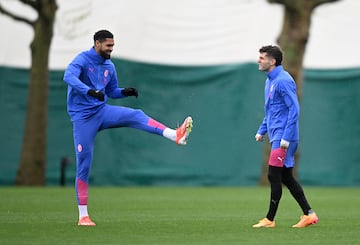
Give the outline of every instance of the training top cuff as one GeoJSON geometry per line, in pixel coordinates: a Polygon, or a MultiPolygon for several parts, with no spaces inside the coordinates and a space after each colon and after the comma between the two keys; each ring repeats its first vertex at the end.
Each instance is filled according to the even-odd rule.
{"type": "Polygon", "coordinates": [[[287,148],[289,147],[289,144],[290,142],[283,139],[281,139],[280,146],[280,147],[284,147],[283,146],[287,148]]]}

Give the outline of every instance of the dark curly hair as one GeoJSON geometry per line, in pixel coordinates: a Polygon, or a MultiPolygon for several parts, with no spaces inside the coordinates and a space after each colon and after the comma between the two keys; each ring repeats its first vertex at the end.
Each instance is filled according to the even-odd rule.
{"type": "Polygon", "coordinates": [[[281,65],[283,58],[283,53],[280,47],[272,45],[268,45],[260,48],[259,51],[261,53],[267,53],[267,57],[268,56],[275,59],[276,61],[275,65],[277,66],[281,65]]]}
{"type": "Polygon", "coordinates": [[[105,39],[110,38],[112,39],[113,38],[113,34],[110,31],[106,30],[101,30],[97,31],[94,35],[93,40],[94,38],[94,42],[97,41],[103,42],[105,39]]]}

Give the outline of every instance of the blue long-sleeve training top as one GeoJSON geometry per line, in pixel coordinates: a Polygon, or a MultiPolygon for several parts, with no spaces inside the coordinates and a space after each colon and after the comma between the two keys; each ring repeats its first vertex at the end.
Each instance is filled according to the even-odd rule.
{"type": "Polygon", "coordinates": [[[121,98],[125,97],[120,91],[124,88],[119,88],[117,76],[114,64],[110,59],[105,59],[96,52],[94,48],[91,49],[78,54],[68,66],[65,71],[63,80],[68,84],[67,105],[69,114],[72,121],[87,118],[97,112],[107,102],[107,98],[121,98]],[[99,90],[105,94],[105,100],[101,101],[87,94],[90,89],[99,90]]]}
{"type": "Polygon", "coordinates": [[[296,93],[296,83],[289,73],[282,68],[284,67],[280,65],[267,74],[267,79],[265,85],[265,103],[264,107],[265,113],[265,117],[259,128],[257,133],[261,135],[268,133],[270,142],[283,139],[287,141],[299,141],[299,126],[298,122],[299,118],[300,110],[298,99],[296,93]]]}

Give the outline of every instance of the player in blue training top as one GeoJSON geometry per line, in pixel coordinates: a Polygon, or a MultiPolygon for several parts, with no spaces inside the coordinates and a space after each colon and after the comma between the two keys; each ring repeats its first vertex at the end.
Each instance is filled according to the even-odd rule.
{"type": "Polygon", "coordinates": [[[293,177],[294,156],[298,146],[299,136],[299,128],[298,123],[300,110],[298,100],[296,93],[296,85],[294,80],[286,70],[281,66],[283,55],[280,47],[270,45],[264,46],[259,50],[260,55],[258,61],[259,70],[264,71],[267,75],[265,86],[265,117],[257,132],[255,137],[256,141],[263,141],[263,137],[267,132],[271,145],[271,151],[269,159],[268,176],[271,188],[271,195],[268,213],[265,218],[261,220],[252,227],[275,227],[275,222],[274,220],[282,194],[282,183],[286,186],[303,211],[300,221],[291,227],[301,228],[318,222],[318,218],[316,214],[309,205],[302,188],[298,181],[293,177]]]}
{"type": "Polygon", "coordinates": [[[131,96],[138,97],[138,91],[134,88],[122,88],[118,87],[118,81],[116,71],[114,65],[110,59],[114,44],[113,34],[106,30],[100,30],[94,34],[94,46],[87,51],[82,52],[74,58],[65,71],[64,80],[68,85],[68,91],[67,102],[68,110],[73,126],[73,135],[76,154],[76,179],[75,186],[79,212],[79,218],[78,225],[95,226],[95,223],[90,219],[87,208],[88,202],[88,185],[89,177],[92,161],[95,136],[100,131],[108,128],[125,127],[129,127],[138,129],[165,137],[175,142],[180,145],[185,145],[192,128],[192,117],[187,117],[182,125],[177,129],[171,129],[151,118],[141,110],[120,106],[113,106],[106,103],[108,97],[116,99],[131,96]]]}

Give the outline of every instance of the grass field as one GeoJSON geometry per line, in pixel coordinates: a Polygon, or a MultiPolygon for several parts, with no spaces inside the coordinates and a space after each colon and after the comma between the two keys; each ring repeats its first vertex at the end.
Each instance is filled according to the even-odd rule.
{"type": "Polygon", "coordinates": [[[291,228],[301,214],[300,209],[285,188],[276,219],[277,227],[273,229],[255,229],[250,226],[264,216],[267,210],[269,192],[268,188],[247,187],[231,188],[177,188],[173,187],[163,188],[106,188],[90,187],[89,211],[93,220],[97,223],[97,227],[77,227],[77,208],[73,188],[12,188],[0,188],[0,244],[9,245],[34,244],[38,245],[45,244],[129,244],[133,245],[170,244],[223,244],[227,245],[234,244],[248,245],[265,244],[332,244],[351,245],[360,244],[360,188],[305,188],[308,198],[320,219],[318,224],[302,229],[291,228]]]}

